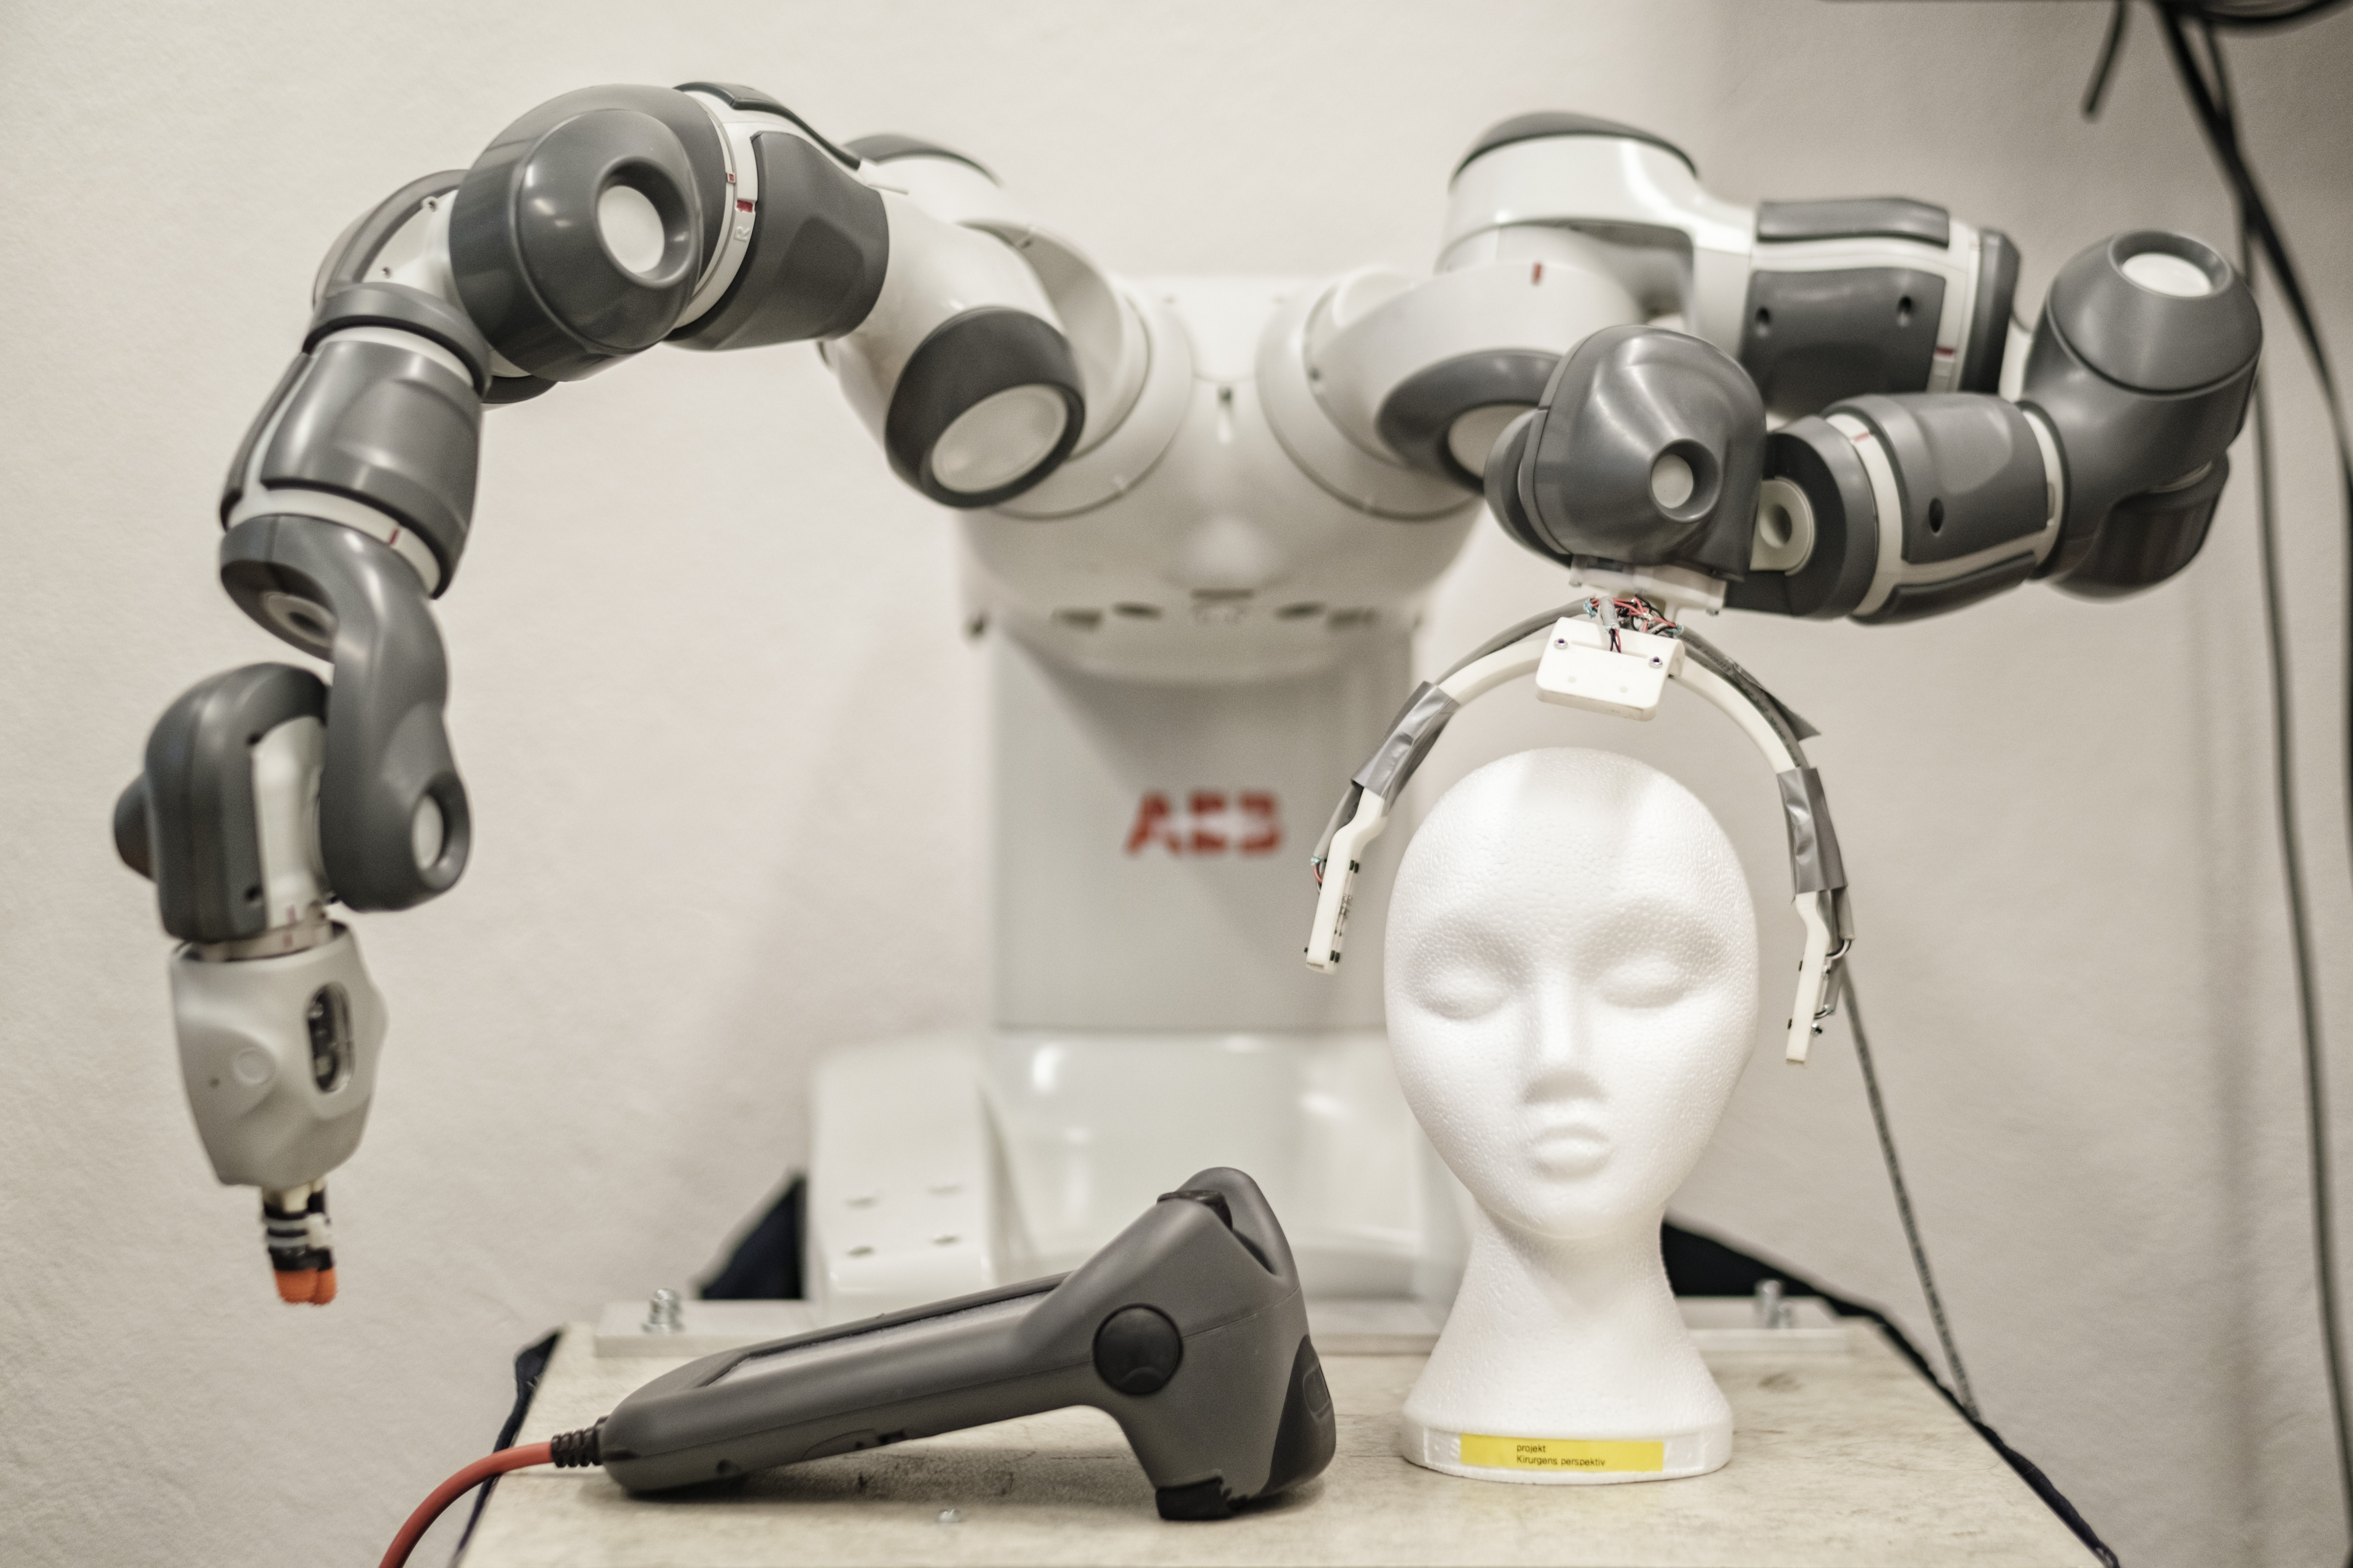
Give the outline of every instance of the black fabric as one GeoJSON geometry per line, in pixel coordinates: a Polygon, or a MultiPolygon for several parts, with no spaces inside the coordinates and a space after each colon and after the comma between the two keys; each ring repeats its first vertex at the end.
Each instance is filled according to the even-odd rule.
{"type": "Polygon", "coordinates": [[[1753,1294],[1758,1284],[1770,1279],[1782,1280],[1789,1296],[1814,1295],[1840,1315],[1864,1318],[1877,1324],[1899,1351],[2092,1552],[2109,1568],[2118,1568],[2118,1559],[2071,1502],[2033,1462],[2007,1445],[1994,1428],[1970,1416],[1909,1340],[1881,1310],[1834,1295],[1797,1272],[1756,1258],[1719,1240],[1668,1222],[1662,1226],[1662,1250],[1671,1288],[1677,1296],[1738,1296],[1753,1294]]]}
{"type": "Polygon", "coordinates": [[[805,1295],[802,1270],[806,1181],[796,1173],[766,1213],[752,1226],[716,1273],[700,1288],[702,1300],[797,1300],[805,1295]]]}
{"type": "MultiPolygon", "coordinates": [[[[527,1415],[537,1388],[563,1331],[556,1329],[517,1352],[513,1363],[516,1390],[515,1401],[493,1444],[492,1452],[501,1451],[513,1446],[527,1415]]],[[[500,1478],[493,1476],[479,1489],[474,1505],[452,1558],[461,1554],[500,1478]]]]}

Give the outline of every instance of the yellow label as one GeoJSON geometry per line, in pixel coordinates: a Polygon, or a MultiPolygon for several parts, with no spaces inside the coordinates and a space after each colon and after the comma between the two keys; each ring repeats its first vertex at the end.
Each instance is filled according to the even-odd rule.
{"type": "Polygon", "coordinates": [[[1514,1437],[1465,1434],[1461,1435],[1461,1461],[1467,1465],[1499,1468],[1625,1473],[1656,1473],[1663,1470],[1663,1442],[1514,1437]]]}

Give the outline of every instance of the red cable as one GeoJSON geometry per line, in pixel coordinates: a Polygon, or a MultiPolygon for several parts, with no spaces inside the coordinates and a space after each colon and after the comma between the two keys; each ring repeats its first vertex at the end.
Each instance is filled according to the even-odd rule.
{"type": "Polygon", "coordinates": [[[403,1568],[418,1541],[448,1506],[478,1484],[504,1472],[554,1461],[551,1443],[542,1442],[506,1448],[470,1463],[439,1485],[409,1517],[393,1541],[381,1562],[380,1568],[403,1568]]]}

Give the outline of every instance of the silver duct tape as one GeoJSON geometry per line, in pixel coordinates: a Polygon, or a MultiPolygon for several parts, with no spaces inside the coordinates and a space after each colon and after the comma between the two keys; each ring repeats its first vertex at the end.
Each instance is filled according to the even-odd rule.
{"type": "Polygon", "coordinates": [[[1378,795],[1385,801],[1394,802],[1461,705],[1440,687],[1425,682],[1417,689],[1388,736],[1351,781],[1364,790],[1378,795]]]}
{"type": "Polygon", "coordinates": [[[1817,769],[1806,766],[1777,773],[1788,842],[1794,892],[1802,893],[1845,888],[1847,884],[1841,857],[1817,769]]]}

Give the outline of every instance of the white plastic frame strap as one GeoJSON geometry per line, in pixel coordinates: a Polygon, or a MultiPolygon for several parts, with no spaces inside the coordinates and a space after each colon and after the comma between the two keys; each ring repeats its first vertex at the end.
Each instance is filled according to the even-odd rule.
{"type": "MultiPolygon", "coordinates": [[[[1326,972],[1335,971],[1341,963],[1353,888],[1366,847],[1384,831],[1391,802],[1378,789],[1363,787],[1354,815],[1336,827],[1324,860],[1318,902],[1304,958],[1311,967],[1326,972]]],[[[1516,677],[1531,674],[1537,668],[1551,627],[1543,627],[1517,642],[1463,667],[1435,685],[1429,695],[1441,697],[1455,709],[1516,677]]],[[[1409,709],[1409,715],[1423,707],[1424,699],[1409,709]]],[[[1377,758],[1389,750],[1387,741],[1377,758]]]]}
{"type": "MultiPolygon", "coordinates": [[[[1366,850],[1386,827],[1392,800],[1364,788],[1353,814],[1335,829],[1324,860],[1321,887],[1304,958],[1310,966],[1328,973],[1340,965],[1354,883],[1366,850]]],[[[1786,1028],[1785,1060],[1803,1065],[1826,1001],[1837,933],[1831,930],[1830,910],[1833,895],[1820,889],[1800,889],[1791,901],[1805,931],[1796,994],[1786,1028]]],[[[1738,688],[1687,655],[1671,677],[1730,717],[1767,761],[1778,779],[1798,772],[1802,765],[1767,719],[1738,688]]],[[[1459,707],[1506,682],[1535,672],[1551,633],[1549,626],[1461,668],[1432,689],[1459,707]]]]}

